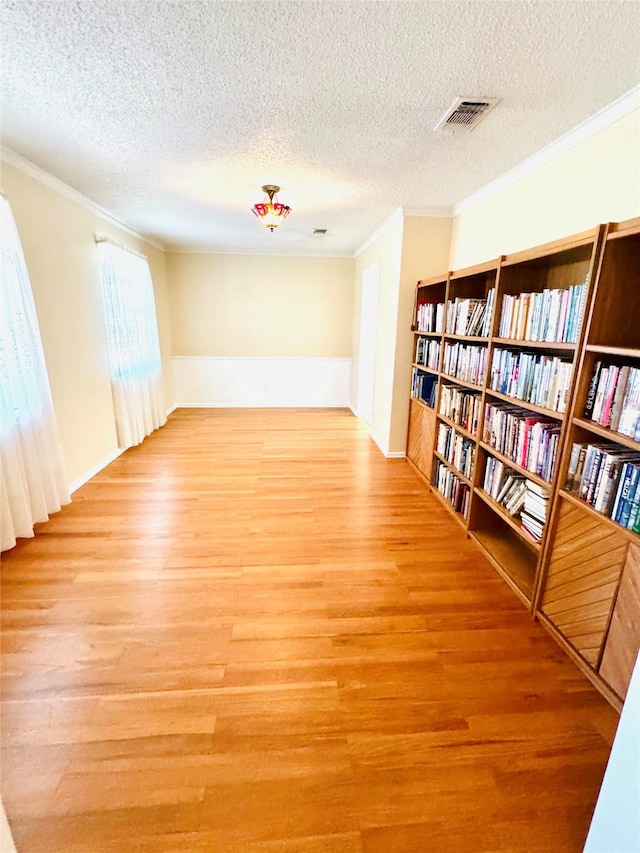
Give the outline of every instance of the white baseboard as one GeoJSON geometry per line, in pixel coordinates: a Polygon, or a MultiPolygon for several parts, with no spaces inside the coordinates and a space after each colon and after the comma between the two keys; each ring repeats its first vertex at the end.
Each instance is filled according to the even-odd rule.
{"type": "Polygon", "coordinates": [[[384,457],[389,459],[398,458],[405,458],[407,454],[403,451],[390,451],[386,449],[376,435],[372,431],[370,434],[373,440],[384,456],[384,457]]]}
{"type": "Polygon", "coordinates": [[[71,494],[78,489],[117,458],[124,452],[124,448],[119,448],[111,454],[104,458],[94,466],[69,485],[69,491],[71,494]]]}
{"type": "Polygon", "coordinates": [[[166,415],[167,417],[172,413],[179,407],[175,404],[166,410],[166,415]]]}
{"type": "Polygon", "coordinates": [[[177,407],[350,407],[351,358],[264,358],[242,357],[173,357],[174,389],[177,407]]]}

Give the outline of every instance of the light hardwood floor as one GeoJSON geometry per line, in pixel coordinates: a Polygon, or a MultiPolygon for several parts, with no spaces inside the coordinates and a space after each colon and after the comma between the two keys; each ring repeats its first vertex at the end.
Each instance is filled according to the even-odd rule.
{"type": "Polygon", "coordinates": [[[617,722],[617,715],[525,609],[403,460],[384,460],[360,422],[346,411],[250,410],[180,410],[142,446],[127,452],[75,494],[73,503],[2,559],[2,659],[3,797],[19,852],[208,851],[215,853],[480,853],[484,851],[581,851],[617,722]]]}

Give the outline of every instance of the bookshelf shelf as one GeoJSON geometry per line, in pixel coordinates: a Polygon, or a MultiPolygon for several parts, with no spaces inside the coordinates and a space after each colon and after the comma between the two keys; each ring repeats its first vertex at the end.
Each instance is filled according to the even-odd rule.
{"type": "Polygon", "coordinates": [[[530,410],[535,413],[545,416],[553,420],[560,420],[564,417],[563,413],[534,404],[489,388],[486,388],[486,395],[518,406],[530,410]]]}
{"type": "Polygon", "coordinates": [[[424,372],[431,373],[439,376],[439,370],[435,368],[429,367],[423,364],[417,362],[413,362],[412,367],[424,372]]]}
{"type": "Polygon", "coordinates": [[[637,348],[608,346],[596,345],[587,345],[584,351],[604,355],[608,355],[624,359],[626,358],[636,360],[639,358],[639,353],[637,348]]]}
{"type": "Polygon", "coordinates": [[[501,518],[497,522],[492,520],[488,526],[470,531],[471,537],[479,546],[504,579],[519,596],[525,604],[530,605],[534,587],[536,568],[538,560],[536,553],[516,535],[501,518]]]}
{"type": "Polygon", "coordinates": [[[464,436],[475,441],[478,437],[460,425],[453,420],[449,418],[441,412],[437,412],[437,418],[444,423],[453,428],[458,432],[464,436]]]}
{"type": "Polygon", "coordinates": [[[446,457],[441,454],[436,450],[434,452],[434,456],[450,469],[455,475],[459,479],[466,484],[471,487],[472,481],[456,467],[453,463],[446,459],[446,457]]]}
{"type": "Polygon", "coordinates": [[[503,506],[496,501],[483,489],[476,487],[474,491],[477,496],[487,504],[501,519],[504,522],[522,539],[525,544],[538,553],[541,549],[541,545],[529,537],[518,520],[506,512],[503,506]]]}
{"type": "Polygon", "coordinates": [[[600,437],[616,443],[640,453],[640,443],[627,436],[600,425],[594,421],[578,417],[574,417],[572,420],[574,427],[580,428],[600,437]]]}
{"type": "Polygon", "coordinates": [[[487,336],[469,336],[457,334],[446,332],[443,337],[446,339],[461,341],[472,343],[487,344],[489,339],[487,336]]]}
{"type": "Polygon", "coordinates": [[[505,455],[486,442],[480,440],[479,446],[484,450],[501,461],[508,467],[513,469],[535,483],[546,488],[551,488],[551,482],[545,480],[538,475],[529,471],[505,455]]]}
{"type": "Polygon", "coordinates": [[[432,491],[435,496],[452,515],[460,525],[466,529],[467,525],[467,518],[462,514],[454,510],[451,504],[447,499],[435,486],[432,491]]]}
{"type": "Polygon", "coordinates": [[[443,380],[449,383],[460,385],[471,390],[478,391],[482,390],[483,386],[478,384],[461,379],[443,372],[440,374],[443,380]]]}
{"type": "Polygon", "coordinates": [[[549,350],[563,352],[571,352],[576,350],[576,343],[523,340],[507,338],[501,338],[497,337],[492,340],[496,345],[512,348],[536,349],[549,350]]]}

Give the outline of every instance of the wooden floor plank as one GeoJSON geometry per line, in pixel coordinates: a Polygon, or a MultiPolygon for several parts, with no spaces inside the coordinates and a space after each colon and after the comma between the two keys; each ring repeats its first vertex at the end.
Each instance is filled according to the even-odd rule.
{"type": "Polygon", "coordinates": [[[404,461],[383,459],[361,421],[342,410],[177,410],[166,426],[119,458],[74,494],[73,502],[2,558],[2,796],[20,853],[211,851],[215,853],[396,853],[581,850],[617,723],[617,715],[539,625],[535,623],[470,540],[404,461]]]}

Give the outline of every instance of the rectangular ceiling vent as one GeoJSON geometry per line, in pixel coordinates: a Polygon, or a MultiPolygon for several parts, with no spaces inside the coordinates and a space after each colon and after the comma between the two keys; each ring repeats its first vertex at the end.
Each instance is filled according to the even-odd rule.
{"type": "Polygon", "coordinates": [[[314,229],[313,234],[316,236],[323,236],[327,234],[327,229],[317,228],[319,229],[314,229]]]}
{"type": "Polygon", "coordinates": [[[451,128],[455,130],[472,130],[491,110],[498,102],[498,98],[468,98],[458,97],[433,130],[440,130],[446,128],[451,128]]]}

